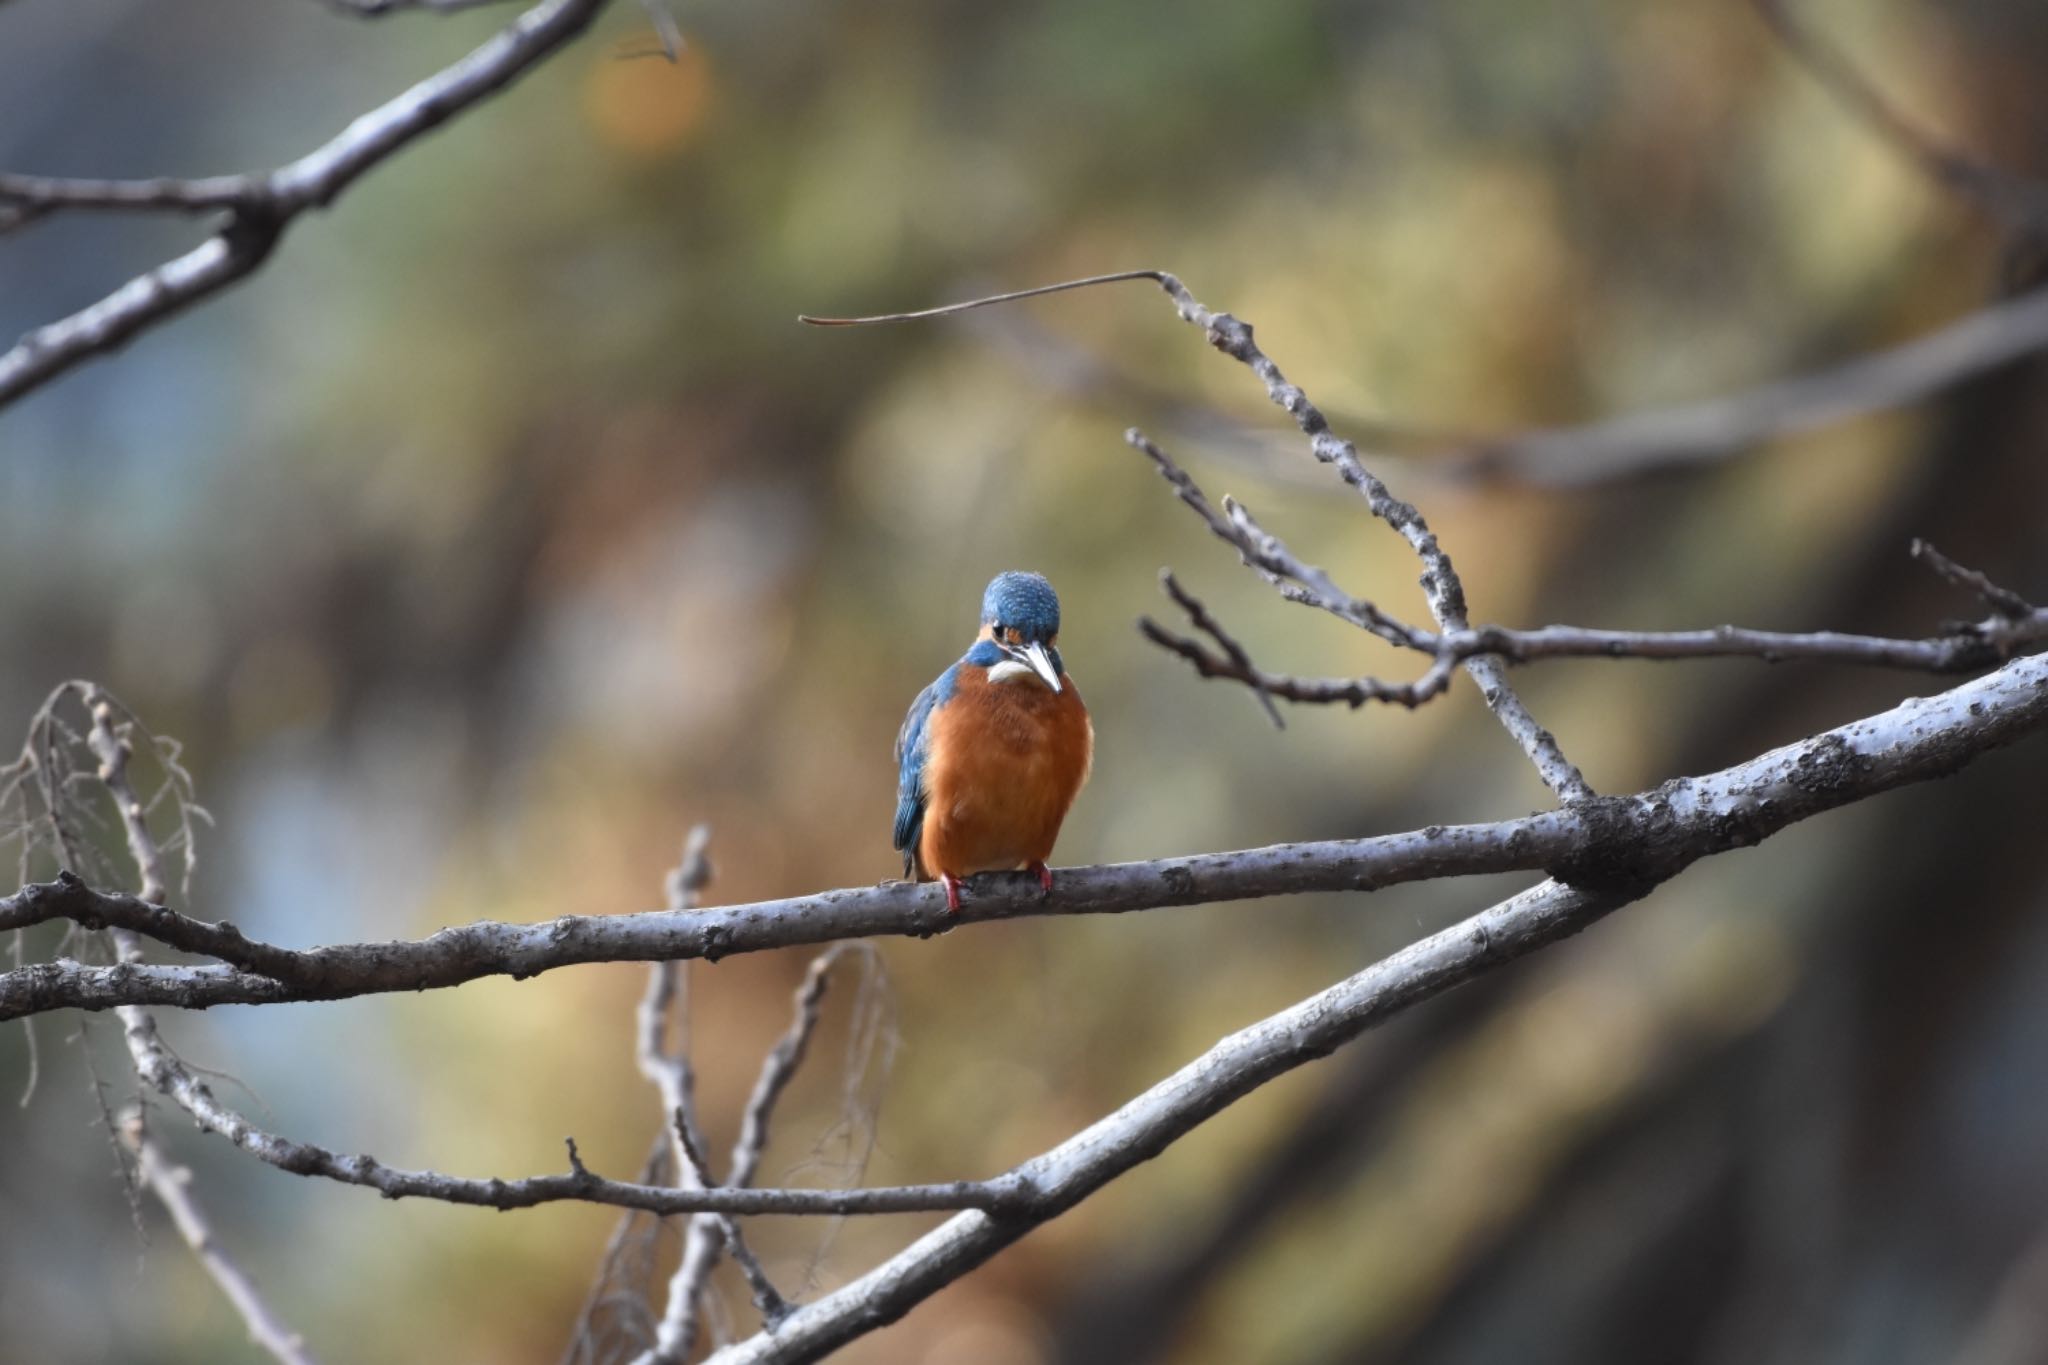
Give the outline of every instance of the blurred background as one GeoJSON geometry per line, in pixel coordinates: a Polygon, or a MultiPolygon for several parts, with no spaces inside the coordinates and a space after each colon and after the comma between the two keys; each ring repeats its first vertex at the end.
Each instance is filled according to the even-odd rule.
{"type": "MultiPolygon", "coordinates": [[[[1064,653],[1095,714],[1099,757],[1057,861],[1100,862],[1518,815],[1548,797],[1465,681],[1423,711],[1294,709],[1276,733],[1241,689],[1201,681],[1134,632],[1169,564],[1277,671],[1406,675],[1415,667],[1335,622],[1281,605],[1168,494],[1119,433],[1139,423],[1353,591],[1420,618],[1412,557],[1309,457],[1254,384],[1137,283],[919,327],[811,332],[794,315],[892,310],[1117,268],[1171,268],[1210,306],[1233,311],[1444,536],[1481,621],[1922,632],[1979,611],[1906,558],[1915,534],[2038,600],[2048,595],[2048,370],[2024,361],[1924,404],[1703,463],[1560,490],[1454,472],[1466,439],[1726,393],[1926,333],[1994,296],[2012,244],[1830,96],[1744,4],[1082,0],[980,5],[761,2],[677,8],[687,45],[661,61],[646,11],[616,4],[592,35],[296,226],[253,281],[0,413],[0,728],[14,734],[61,679],[99,679],[185,752],[218,826],[203,843],[191,906],[287,945],[422,934],[454,922],[654,909],[689,823],[713,826],[714,899],[757,899],[893,876],[891,741],[907,703],[971,638],[981,585],[998,569],[1042,569],[1064,596],[1064,653]]],[[[2048,877],[2039,855],[2043,752],[2023,747],[1700,866],[1594,932],[1420,1009],[1247,1100],[844,1357],[867,1362],[2010,1362],[2048,1359],[2048,877]]],[[[863,1175],[876,1184],[992,1175],[1103,1115],[1222,1036],[1523,885],[1503,879],[977,929],[884,944],[894,1056],[863,1175]]],[[[601,1172],[636,1170],[658,1119],[630,1052],[642,967],[617,965],[411,997],[165,1018],[182,1054],[239,1079],[223,1093],[280,1132],[408,1166],[503,1177],[561,1169],[566,1133],[601,1172]]],[[[26,0],[0,8],[0,167],[65,175],[192,175],[278,165],[480,41],[513,11],[353,21],[311,2],[26,0]]],[[[157,1127],[279,1312],[328,1360],[555,1362],[614,1220],[597,1208],[499,1214],[378,1197],[268,1169],[164,1114],[157,1127]]],[[[111,1020],[41,1020],[42,1078],[27,1106],[24,1029],[0,1027],[0,1350],[8,1363],[253,1359],[239,1323],[151,1204],[129,1209],[93,1094],[133,1089],[111,1020]]],[[[1603,792],[1714,768],[1940,684],[1924,677],[1736,662],[1550,664],[1518,674],[1531,707],[1603,792]]],[[[2048,8],[2021,0],[1810,0],[1800,11],[1931,129],[2015,172],[2048,172],[2048,8]]],[[[0,336],[70,313],[198,237],[192,222],[71,215],[0,241],[0,336]]],[[[807,954],[695,967],[690,1010],[706,1121],[721,1151],[807,954]]],[[[845,992],[779,1121],[764,1180],[847,1180],[865,1130],[841,1114],[845,992]]],[[[861,1272],[937,1219],[752,1225],[783,1292],[808,1298],[861,1272]]],[[[741,1285],[718,1280],[726,1331],[755,1328],[741,1285]]]]}

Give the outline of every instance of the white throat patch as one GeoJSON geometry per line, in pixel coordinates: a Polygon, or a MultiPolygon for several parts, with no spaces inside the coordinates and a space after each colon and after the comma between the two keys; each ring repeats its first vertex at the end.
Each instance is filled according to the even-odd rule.
{"type": "Polygon", "coordinates": [[[991,683],[1012,683],[1028,680],[1044,686],[1044,680],[1027,664],[1013,660],[1004,660],[989,668],[988,678],[991,683]]]}

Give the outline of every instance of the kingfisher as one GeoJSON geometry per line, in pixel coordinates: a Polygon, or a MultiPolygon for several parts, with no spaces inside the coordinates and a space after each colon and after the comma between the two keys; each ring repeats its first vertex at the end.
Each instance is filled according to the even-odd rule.
{"type": "Polygon", "coordinates": [[[1054,881],[1047,863],[1065,816],[1091,771],[1093,723],[1057,648],[1061,608],[1051,583],[1037,572],[1004,572],[990,582],[983,597],[979,632],[971,648],[914,699],[895,743],[900,785],[893,844],[903,855],[905,878],[942,883],[949,913],[960,910],[960,879],[986,871],[1030,871],[1048,893],[1054,881]]]}

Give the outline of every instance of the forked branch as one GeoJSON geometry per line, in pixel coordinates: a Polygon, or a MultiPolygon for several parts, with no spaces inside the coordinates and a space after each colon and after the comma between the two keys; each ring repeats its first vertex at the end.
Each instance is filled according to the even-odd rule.
{"type": "MultiPolygon", "coordinates": [[[[85,210],[223,213],[226,220],[213,236],[188,252],[131,280],[96,303],[29,333],[0,357],[0,408],[91,357],[117,349],[135,335],[245,278],[263,264],[287,227],[306,211],[325,206],[377,164],[509,85],[583,31],[608,0],[543,0],[465,57],[359,118],[323,146],[269,173],[188,180],[86,181],[15,175],[0,177],[0,231],[55,212],[85,210]]],[[[396,6],[396,0],[372,0],[352,7],[375,14],[396,6]]],[[[408,0],[417,7],[454,8],[444,0],[408,0]]]]}

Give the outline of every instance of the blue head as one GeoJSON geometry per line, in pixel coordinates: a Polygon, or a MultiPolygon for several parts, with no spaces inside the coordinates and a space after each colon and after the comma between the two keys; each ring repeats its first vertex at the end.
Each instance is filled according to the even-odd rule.
{"type": "Polygon", "coordinates": [[[1022,679],[1033,675],[1058,692],[1063,668],[1056,646],[1060,625],[1060,609],[1057,595],[1048,580],[1037,573],[1012,571],[999,574],[989,584],[983,598],[980,639],[968,657],[1001,677],[1022,679]]]}

